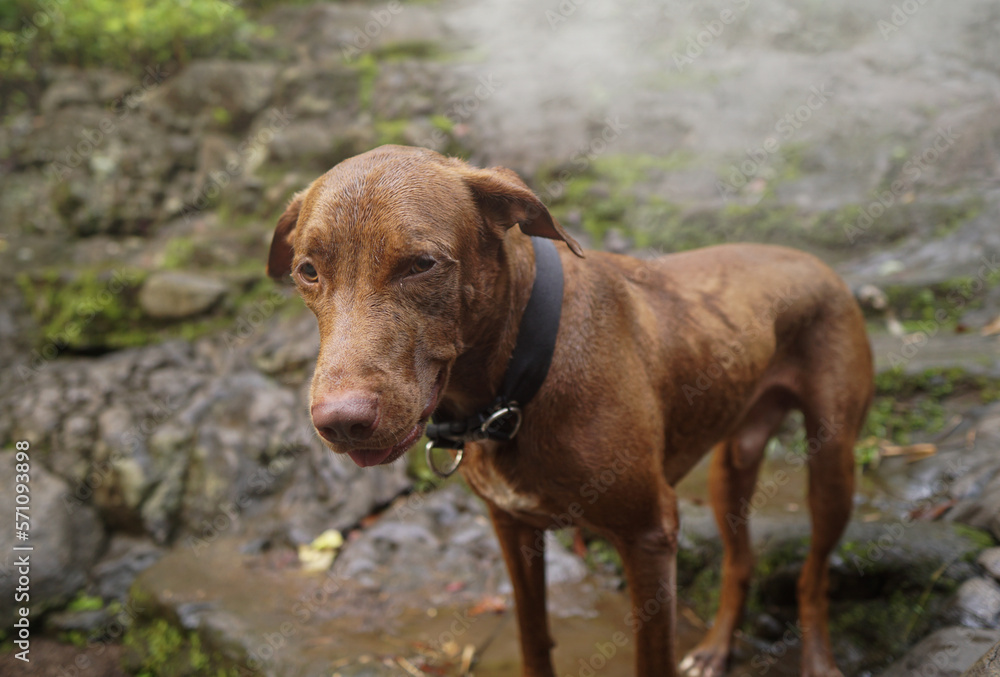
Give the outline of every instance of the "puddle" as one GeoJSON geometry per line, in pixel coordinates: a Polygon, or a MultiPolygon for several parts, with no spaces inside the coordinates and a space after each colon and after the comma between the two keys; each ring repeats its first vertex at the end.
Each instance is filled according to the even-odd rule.
{"type": "MultiPolygon", "coordinates": [[[[476,676],[515,677],[521,674],[516,624],[510,599],[501,597],[503,611],[474,614],[474,604],[429,606],[420,592],[396,595],[361,589],[349,582],[322,574],[308,574],[291,567],[284,555],[241,555],[238,542],[219,541],[195,557],[189,550],[173,551],[137,580],[137,590],[150,604],[148,613],[177,618],[185,629],[198,631],[208,648],[262,674],[286,677],[328,677],[342,669],[344,675],[366,674],[362,666],[370,664],[377,674],[407,674],[404,664],[426,666],[427,673],[448,677],[461,675],[463,649],[474,647],[476,676]]],[[[597,589],[591,581],[554,587],[551,594],[590,598],[590,614],[549,618],[556,645],[554,659],[559,677],[625,677],[634,674],[634,638],[625,620],[630,608],[626,592],[597,589]]],[[[677,642],[680,655],[694,647],[704,633],[692,612],[680,608],[677,642]]],[[[740,641],[731,675],[741,675],[752,667],[756,672],[769,657],[747,641],[740,641]]],[[[781,676],[798,674],[798,655],[793,647],[769,667],[769,674],[781,676]]]]}
{"type": "MultiPolygon", "coordinates": [[[[406,612],[400,618],[398,635],[390,639],[383,637],[381,649],[374,649],[370,660],[396,660],[387,649],[391,646],[402,655],[413,655],[415,649],[425,648],[439,654],[450,642],[454,642],[452,659],[434,661],[432,674],[454,677],[461,676],[461,650],[468,645],[476,647],[475,674],[484,677],[520,677],[521,671],[516,625],[512,610],[499,615],[470,617],[465,609],[435,609],[433,618],[424,612],[406,612]]],[[[625,620],[630,608],[625,593],[604,592],[595,606],[598,615],[587,618],[580,617],[552,618],[550,622],[556,645],[553,656],[557,675],[561,677],[632,677],[634,673],[634,638],[625,620]]],[[[764,665],[768,665],[768,673],[780,677],[790,677],[799,673],[797,648],[791,645],[786,653],[779,648],[780,657],[773,656],[745,641],[740,641],[729,675],[759,674],[764,665]]],[[[680,656],[694,647],[703,635],[703,630],[692,622],[682,606],[679,613],[677,643],[680,656]]],[[[357,634],[358,645],[372,646],[372,635],[357,634]]]]}

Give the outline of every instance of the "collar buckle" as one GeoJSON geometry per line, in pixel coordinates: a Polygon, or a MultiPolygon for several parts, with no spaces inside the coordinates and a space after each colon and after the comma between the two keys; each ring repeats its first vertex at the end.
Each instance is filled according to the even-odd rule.
{"type": "Polygon", "coordinates": [[[487,440],[508,441],[512,440],[520,430],[523,417],[520,407],[515,403],[501,403],[496,404],[488,413],[480,415],[479,420],[471,423],[464,432],[457,434],[453,432],[446,437],[438,434],[436,430],[427,436],[430,438],[425,447],[425,458],[428,466],[438,477],[447,478],[456,472],[462,461],[464,454],[464,446],[466,442],[487,440]],[[455,449],[456,455],[451,466],[443,469],[437,466],[433,458],[434,448],[455,449]]]}

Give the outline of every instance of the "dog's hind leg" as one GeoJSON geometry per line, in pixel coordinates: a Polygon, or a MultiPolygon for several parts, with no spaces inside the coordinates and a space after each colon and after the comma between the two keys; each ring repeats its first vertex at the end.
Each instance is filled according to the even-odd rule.
{"type": "Polygon", "coordinates": [[[833,660],[828,627],[828,561],[848,522],[852,511],[854,486],[854,445],[860,423],[857,416],[851,416],[845,412],[824,414],[809,409],[805,412],[809,471],[808,500],[811,518],[811,538],[809,552],[798,581],[799,616],[802,635],[802,676],[807,677],[843,677],[833,660]]]}
{"type": "Polygon", "coordinates": [[[801,393],[806,432],[809,475],[808,499],[811,521],[810,549],[799,578],[797,587],[800,623],[802,632],[802,676],[807,677],[843,677],[833,660],[828,627],[828,561],[850,518],[853,505],[855,460],[854,447],[873,396],[873,364],[860,312],[852,300],[835,322],[817,323],[804,342],[810,376],[801,393]]]}

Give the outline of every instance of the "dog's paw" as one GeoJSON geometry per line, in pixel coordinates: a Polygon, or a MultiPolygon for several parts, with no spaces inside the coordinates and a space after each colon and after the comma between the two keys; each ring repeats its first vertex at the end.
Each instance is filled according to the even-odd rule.
{"type": "Polygon", "coordinates": [[[704,647],[706,648],[697,648],[690,652],[681,662],[679,666],[680,674],[686,677],[724,677],[729,652],[715,648],[704,647]]]}

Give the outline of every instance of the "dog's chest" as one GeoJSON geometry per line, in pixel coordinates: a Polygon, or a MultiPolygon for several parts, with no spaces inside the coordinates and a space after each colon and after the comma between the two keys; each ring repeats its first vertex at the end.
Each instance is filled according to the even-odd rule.
{"type": "Polygon", "coordinates": [[[469,464],[464,473],[465,478],[472,488],[484,499],[506,512],[516,513],[539,514],[542,510],[542,503],[538,496],[525,490],[514,481],[507,478],[490,460],[483,459],[469,464]]]}

